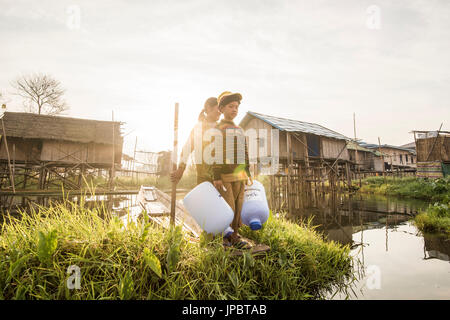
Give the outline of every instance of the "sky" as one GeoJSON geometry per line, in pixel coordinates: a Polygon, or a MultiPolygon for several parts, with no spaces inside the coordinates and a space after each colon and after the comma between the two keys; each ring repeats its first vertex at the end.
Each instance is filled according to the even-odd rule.
{"type": "Polygon", "coordinates": [[[23,111],[22,101],[15,95],[11,83],[20,76],[39,72],[51,75],[66,89],[65,99],[71,108],[64,115],[97,120],[114,120],[123,122],[124,152],[131,155],[137,138],[137,150],[155,151],[170,150],[173,144],[174,104],[179,102],[179,140],[183,142],[196,122],[205,100],[224,91],[239,92],[244,96],[236,123],[249,111],[316,123],[350,137],[354,138],[353,117],[355,112],[357,138],[375,144],[380,136],[382,144],[402,145],[413,141],[412,130],[437,130],[442,122],[442,130],[450,130],[450,2],[445,0],[372,1],[358,0],[329,1],[261,0],[106,1],[46,0],[36,1],[0,0],[0,90],[5,97],[8,111],[23,111]]]}

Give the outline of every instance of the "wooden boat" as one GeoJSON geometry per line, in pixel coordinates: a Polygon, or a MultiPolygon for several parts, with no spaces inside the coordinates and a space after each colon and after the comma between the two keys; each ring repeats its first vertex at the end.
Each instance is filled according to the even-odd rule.
{"type": "MultiPolygon", "coordinates": [[[[142,210],[142,213],[146,212],[151,221],[167,229],[170,227],[170,210],[171,200],[170,196],[155,187],[149,186],[141,186],[140,190],[137,196],[137,201],[142,210]]],[[[197,242],[202,231],[202,230],[190,215],[180,201],[177,201],[175,211],[175,225],[180,225],[190,239],[197,242]]]]}
{"type": "MultiPolygon", "coordinates": [[[[151,221],[167,229],[170,227],[170,210],[171,200],[170,196],[154,187],[148,186],[141,186],[140,190],[137,197],[137,201],[142,210],[142,214],[146,212],[151,221]]],[[[201,228],[191,216],[181,202],[177,200],[176,205],[175,225],[180,225],[191,242],[199,242],[199,237],[202,232],[201,228]]],[[[264,256],[266,252],[270,250],[269,246],[262,244],[258,244],[251,240],[246,238],[243,238],[253,246],[248,252],[254,256],[264,256]]],[[[231,256],[242,256],[246,250],[241,250],[234,248],[228,248],[231,252],[231,256]]]]}

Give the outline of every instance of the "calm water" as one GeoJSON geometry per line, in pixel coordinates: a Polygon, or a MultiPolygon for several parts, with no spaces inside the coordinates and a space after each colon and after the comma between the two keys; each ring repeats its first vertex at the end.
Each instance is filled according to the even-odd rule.
{"type": "MultiPolygon", "coordinates": [[[[380,196],[359,195],[359,196],[326,197],[317,205],[287,216],[294,221],[310,218],[326,239],[350,245],[352,249],[351,253],[355,258],[355,273],[360,275],[353,287],[355,294],[348,298],[353,299],[450,299],[450,241],[441,238],[420,234],[410,220],[414,214],[427,207],[428,203],[418,200],[405,200],[380,196]]],[[[122,195],[120,196],[97,196],[84,199],[87,206],[96,206],[100,202],[121,217],[133,219],[141,212],[136,202],[136,195],[122,195]]],[[[29,206],[36,201],[45,206],[50,199],[42,198],[25,198],[17,197],[8,201],[8,207],[13,209],[17,206],[29,206]]],[[[335,299],[344,299],[344,296],[329,297],[335,299]]],[[[176,198],[181,199],[184,194],[179,194],[176,198]]],[[[70,200],[80,200],[76,197],[70,200]]]]}
{"type": "MultiPolygon", "coordinates": [[[[319,208],[308,208],[306,212],[288,216],[293,220],[312,217],[314,223],[323,234],[324,238],[352,246],[351,254],[355,257],[355,273],[360,275],[353,287],[355,294],[351,295],[349,299],[450,299],[450,241],[445,239],[429,235],[422,236],[410,220],[412,215],[427,207],[428,203],[416,200],[406,200],[377,196],[342,197],[333,199],[329,197],[325,198],[319,208]]],[[[345,296],[340,295],[329,298],[345,300],[345,296]]]]}

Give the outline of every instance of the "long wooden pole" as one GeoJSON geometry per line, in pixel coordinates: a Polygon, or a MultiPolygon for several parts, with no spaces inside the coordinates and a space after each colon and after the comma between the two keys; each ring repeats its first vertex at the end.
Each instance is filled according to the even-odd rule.
{"type": "Polygon", "coordinates": [[[354,130],[354,134],[355,152],[355,159],[357,172],[359,172],[360,171],[358,155],[358,147],[356,133],[356,126],[355,113],[353,113],[354,130]]]}
{"type": "MultiPolygon", "coordinates": [[[[136,155],[137,139],[137,135],[136,137],[134,149],[133,162],[133,170],[131,174],[132,174],[132,179],[131,179],[133,182],[135,167],[136,159],[136,155]]],[[[137,174],[136,177],[137,178],[137,174]]],[[[137,179],[136,180],[137,183],[137,179]]]]}
{"type": "Polygon", "coordinates": [[[380,139],[378,136],[379,147],[379,151],[382,157],[383,169],[383,173],[384,183],[386,183],[385,168],[384,156],[382,152],[381,151],[381,146],[380,139]]]}
{"type": "MultiPolygon", "coordinates": [[[[177,170],[177,162],[178,154],[177,156],[178,136],[178,117],[179,103],[175,103],[174,125],[174,140],[172,156],[171,163],[172,161],[172,169],[173,171],[177,170]]],[[[176,188],[177,184],[178,183],[174,182],[172,183],[171,202],[170,221],[170,225],[173,226],[175,225],[175,217],[176,195],[176,188]]]]}
{"type": "Polygon", "coordinates": [[[16,156],[15,147],[15,143],[13,143],[13,155],[12,164],[13,162],[12,171],[12,180],[15,187],[15,171],[16,169],[15,164],[16,166],[15,162],[16,156]]]}
{"type": "Polygon", "coordinates": [[[110,189],[112,189],[114,185],[115,167],[115,133],[114,116],[114,112],[112,111],[112,152],[112,165],[111,170],[110,185],[110,189]]]}
{"type": "Polygon", "coordinates": [[[286,132],[287,144],[287,197],[289,214],[293,214],[292,199],[292,187],[291,183],[292,175],[292,159],[291,140],[291,136],[289,132],[286,132]]]}

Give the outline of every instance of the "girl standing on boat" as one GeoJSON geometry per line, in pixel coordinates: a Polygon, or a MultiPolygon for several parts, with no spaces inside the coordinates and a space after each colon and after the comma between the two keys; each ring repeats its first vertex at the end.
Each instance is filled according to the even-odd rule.
{"type": "MultiPolygon", "coordinates": [[[[217,97],[209,97],[206,101],[202,110],[198,118],[198,122],[191,131],[189,137],[182,150],[180,158],[180,164],[177,170],[173,171],[170,176],[172,182],[178,182],[182,177],[186,167],[187,158],[193,151],[197,154],[195,151],[199,151],[201,157],[206,145],[210,143],[203,141],[203,133],[212,128],[215,128],[219,119],[221,114],[218,107],[217,97]],[[198,145],[202,145],[202,150],[194,150],[198,145]],[[199,142],[195,143],[195,139],[201,139],[200,144],[199,142]]],[[[206,181],[213,182],[211,165],[204,163],[203,159],[197,159],[196,163],[197,179],[197,185],[206,181]]]]}

